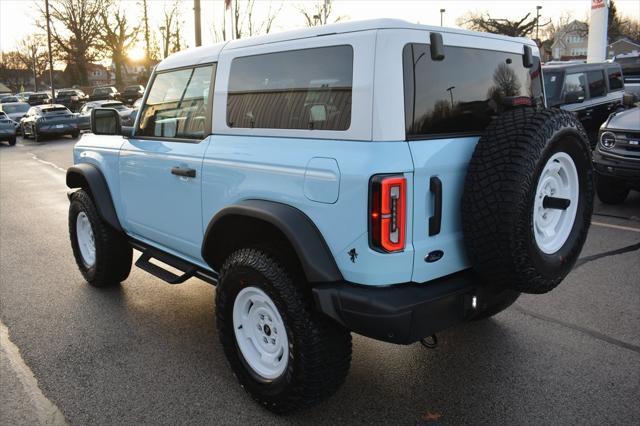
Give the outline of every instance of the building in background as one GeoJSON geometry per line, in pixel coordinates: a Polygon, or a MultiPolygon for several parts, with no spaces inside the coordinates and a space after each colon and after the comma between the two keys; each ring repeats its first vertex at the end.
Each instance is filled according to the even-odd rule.
{"type": "Polygon", "coordinates": [[[563,60],[586,59],[588,42],[588,23],[575,20],[561,28],[556,34],[550,50],[554,60],[563,60]]]}
{"type": "Polygon", "coordinates": [[[640,43],[631,39],[627,37],[622,37],[609,45],[607,51],[607,57],[611,58],[617,55],[626,54],[637,52],[640,52],[640,43]]]}

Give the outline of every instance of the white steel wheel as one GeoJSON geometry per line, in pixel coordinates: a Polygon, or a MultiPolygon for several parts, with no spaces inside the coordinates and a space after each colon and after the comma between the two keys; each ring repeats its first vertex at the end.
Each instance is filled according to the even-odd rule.
{"type": "Polygon", "coordinates": [[[564,152],[557,152],[546,163],[538,181],[533,210],[533,224],[535,240],[538,247],[544,254],[553,254],[560,250],[567,240],[574,226],[579,198],[579,181],[577,169],[571,156],[564,152]]]}
{"type": "Polygon", "coordinates": [[[78,245],[82,259],[86,267],[90,268],[95,264],[96,258],[95,240],[92,227],[88,217],[85,212],[82,211],[78,213],[76,220],[76,233],[78,245]]]}
{"type": "Polygon", "coordinates": [[[274,302],[264,291],[256,287],[250,286],[241,290],[236,297],[233,307],[233,322],[236,340],[239,348],[247,364],[257,375],[266,380],[273,380],[279,378],[284,372],[287,366],[289,355],[289,344],[283,320],[274,302]]]}

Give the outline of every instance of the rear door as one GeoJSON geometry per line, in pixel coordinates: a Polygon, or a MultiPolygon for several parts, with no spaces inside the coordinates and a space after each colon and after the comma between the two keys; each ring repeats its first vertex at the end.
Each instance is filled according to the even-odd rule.
{"type": "Polygon", "coordinates": [[[423,282],[461,270],[469,266],[466,256],[462,231],[461,204],[467,168],[479,137],[490,121],[517,98],[526,97],[533,103],[543,102],[539,63],[536,57],[533,68],[524,68],[521,54],[450,46],[445,46],[445,58],[441,61],[431,60],[428,44],[407,44],[403,49],[406,133],[414,163],[413,230],[414,259],[413,282],[423,282]]]}
{"type": "Polygon", "coordinates": [[[129,233],[152,244],[175,251],[196,260],[201,258],[200,253],[203,231],[201,208],[201,190],[203,157],[210,140],[211,118],[211,93],[215,71],[215,63],[191,68],[165,71],[155,75],[148,95],[141,110],[135,134],[122,145],[119,160],[120,192],[124,226],[129,233]]]}

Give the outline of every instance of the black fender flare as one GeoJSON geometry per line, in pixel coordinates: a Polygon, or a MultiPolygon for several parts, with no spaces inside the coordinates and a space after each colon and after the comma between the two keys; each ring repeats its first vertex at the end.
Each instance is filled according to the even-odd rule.
{"type": "Polygon", "coordinates": [[[343,277],[327,244],[320,232],[310,218],[303,212],[292,206],[277,202],[253,199],[243,201],[226,207],[219,211],[211,220],[204,235],[202,250],[202,257],[212,268],[217,269],[222,265],[215,265],[215,249],[216,235],[220,230],[224,218],[231,216],[242,216],[260,220],[272,225],[282,232],[291,245],[297,256],[308,281],[313,283],[342,281],[343,277]]]}
{"type": "Polygon", "coordinates": [[[66,186],[72,189],[77,188],[85,188],[89,190],[94,201],[101,218],[117,231],[122,232],[122,228],[118,219],[109,188],[106,180],[99,168],[92,164],[87,163],[83,163],[68,167],[66,175],[66,186]]]}

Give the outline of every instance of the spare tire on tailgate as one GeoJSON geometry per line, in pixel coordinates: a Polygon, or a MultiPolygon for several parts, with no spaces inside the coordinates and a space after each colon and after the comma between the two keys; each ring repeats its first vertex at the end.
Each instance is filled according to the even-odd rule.
{"type": "Polygon", "coordinates": [[[545,293],[556,287],[567,275],[577,259],[585,241],[590,223],[593,204],[593,186],[591,154],[587,135],[580,123],[571,113],[557,109],[518,108],[500,115],[488,126],[476,147],[468,168],[462,204],[463,229],[466,248],[473,267],[486,284],[527,293],[545,293]]]}

